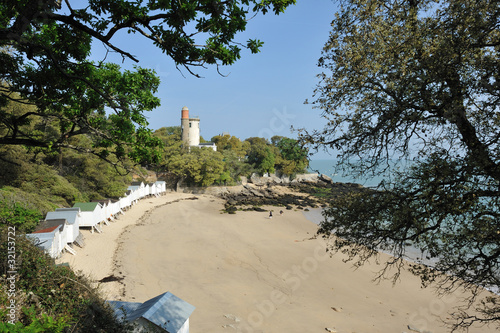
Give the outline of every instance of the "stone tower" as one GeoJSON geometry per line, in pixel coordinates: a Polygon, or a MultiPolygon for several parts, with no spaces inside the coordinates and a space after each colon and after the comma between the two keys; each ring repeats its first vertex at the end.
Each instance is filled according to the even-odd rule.
{"type": "Polygon", "coordinates": [[[189,118],[189,110],[186,106],[182,108],[181,115],[181,137],[184,145],[189,147],[190,146],[198,146],[200,143],[200,129],[199,125],[200,119],[197,117],[189,118]]]}

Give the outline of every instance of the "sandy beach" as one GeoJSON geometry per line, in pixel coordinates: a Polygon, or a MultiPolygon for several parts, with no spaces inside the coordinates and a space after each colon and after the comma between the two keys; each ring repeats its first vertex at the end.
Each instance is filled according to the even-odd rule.
{"type": "MultiPolygon", "coordinates": [[[[75,247],[77,255],[72,255],[66,251],[55,263],[68,263],[76,272],[80,271],[83,275],[88,276],[94,281],[98,281],[113,274],[115,267],[115,257],[120,236],[130,228],[140,223],[149,216],[152,211],[162,206],[192,196],[186,194],[170,193],[163,196],[144,199],[140,201],[115,220],[103,226],[103,233],[91,233],[89,229],[80,230],[84,237],[85,245],[83,248],[75,247]]],[[[99,284],[104,296],[110,299],[116,299],[122,292],[123,286],[117,282],[108,282],[99,284]]]]}
{"type": "MultiPolygon", "coordinates": [[[[99,283],[107,299],[141,302],[168,291],[197,307],[190,319],[190,332],[326,332],[328,328],[332,332],[450,332],[442,323],[464,295],[457,293],[439,299],[430,289],[421,289],[419,279],[405,272],[394,287],[389,280],[377,284],[372,281],[380,267],[374,263],[355,270],[339,256],[330,257],[325,251],[325,241],[314,238],[317,226],[305,218],[301,211],[286,211],[280,216],[278,207],[266,207],[275,211],[272,219],[264,212],[238,212],[234,214],[222,214],[223,201],[212,196],[175,193],[169,193],[161,197],[142,200],[114,222],[104,227],[102,234],[84,233],[86,245],[75,256],[65,253],[57,262],[68,262],[76,271],[81,271],[96,281],[112,275],[123,279],[118,282],[99,283]]],[[[493,327],[470,328],[469,332],[497,332],[493,327]]]]}

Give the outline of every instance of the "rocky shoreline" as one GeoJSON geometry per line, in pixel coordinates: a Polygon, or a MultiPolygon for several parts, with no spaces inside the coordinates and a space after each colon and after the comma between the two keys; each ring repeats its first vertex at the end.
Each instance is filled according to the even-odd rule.
{"type": "Polygon", "coordinates": [[[322,174],[301,174],[292,179],[288,177],[279,177],[275,175],[261,176],[255,174],[248,179],[243,179],[241,185],[231,186],[220,186],[204,188],[185,188],[183,192],[211,194],[219,197],[225,200],[225,212],[232,214],[239,210],[243,211],[247,210],[264,211],[260,206],[271,206],[282,207],[288,210],[307,210],[311,208],[327,207],[329,201],[333,200],[348,193],[364,191],[368,189],[359,184],[353,183],[345,183],[333,182],[331,178],[322,174]]]}

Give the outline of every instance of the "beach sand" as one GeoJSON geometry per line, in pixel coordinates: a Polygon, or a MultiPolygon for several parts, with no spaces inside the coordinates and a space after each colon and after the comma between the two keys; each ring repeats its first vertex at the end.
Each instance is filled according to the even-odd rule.
{"type": "MultiPolygon", "coordinates": [[[[56,260],[56,263],[68,263],[73,270],[80,272],[94,281],[98,281],[109,276],[113,275],[115,266],[115,255],[121,234],[126,231],[128,227],[132,227],[148,217],[151,212],[163,205],[181,200],[191,196],[187,194],[177,193],[169,193],[163,196],[143,199],[122,214],[115,220],[102,227],[103,233],[91,233],[89,229],[81,229],[81,232],[84,237],[85,245],[83,248],[73,247],[77,254],[75,255],[65,252],[60,258],[56,260]]],[[[104,297],[110,299],[116,299],[118,295],[122,292],[123,286],[118,282],[107,282],[99,285],[104,297]]]]}
{"type": "MultiPolygon", "coordinates": [[[[86,234],[86,246],[75,256],[66,253],[58,262],[68,262],[76,270],[80,270],[96,280],[112,275],[124,278],[119,282],[100,283],[108,299],[141,302],[168,291],[197,307],[190,318],[190,332],[326,332],[328,327],[333,332],[412,332],[412,329],[436,333],[449,331],[442,322],[460,301],[462,294],[456,293],[439,299],[431,289],[422,289],[418,278],[404,271],[400,282],[393,286],[391,281],[373,282],[376,272],[382,268],[374,263],[355,269],[338,255],[331,257],[326,253],[324,240],[314,238],[317,225],[306,219],[302,212],[285,210],[282,217],[277,207],[266,207],[275,211],[271,220],[268,212],[238,212],[234,214],[222,214],[223,200],[207,195],[171,193],[159,198],[145,199],[108,226],[104,226],[102,234],[86,234]]],[[[497,332],[492,327],[473,328],[468,332],[497,332]]]]}

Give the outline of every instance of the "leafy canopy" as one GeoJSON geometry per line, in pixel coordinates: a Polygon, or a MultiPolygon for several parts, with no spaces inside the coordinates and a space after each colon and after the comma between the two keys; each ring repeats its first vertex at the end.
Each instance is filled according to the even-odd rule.
{"type": "Polygon", "coordinates": [[[244,44],[235,41],[237,32],[245,30],[248,19],[258,13],[281,13],[296,0],[261,0],[215,1],[210,0],[162,1],[89,0],[85,1],[57,0],[5,0],[0,5],[0,145],[22,145],[49,150],[68,148],[96,155],[116,165],[128,157],[138,163],[156,162],[160,157],[160,140],[152,136],[144,111],[152,110],[160,105],[160,100],[155,95],[160,81],[152,70],[137,67],[133,70],[123,70],[117,65],[103,61],[93,62],[89,60],[92,42],[101,42],[109,51],[119,53],[126,60],[137,61],[130,46],[117,45],[117,35],[124,33],[134,34],[151,42],[175,62],[176,66],[184,68],[194,75],[193,68],[209,65],[230,65],[240,58],[241,48],[248,48],[252,52],[258,52],[262,42],[250,39],[244,44]],[[68,139],[80,135],[88,135],[94,144],[89,148],[71,144],[68,139]]]}
{"type": "Polygon", "coordinates": [[[212,137],[211,141],[217,145],[216,153],[210,148],[204,148],[186,147],[182,145],[180,127],[165,127],[157,130],[153,134],[164,142],[164,146],[161,163],[156,164],[156,171],[163,174],[163,177],[168,175],[170,180],[177,184],[184,182],[189,185],[207,186],[217,184],[231,185],[239,181],[241,176],[249,177],[256,172],[263,174],[276,172],[287,175],[293,175],[299,172],[304,172],[308,165],[308,150],[300,144],[297,140],[284,137],[274,136],[271,144],[264,138],[252,137],[242,141],[237,137],[226,134],[212,137]]]}
{"type": "Polygon", "coordinates": [[[260,174],[271,173],[275,173],[275,164],[276,156],[278,153],[278,149],[270,144],[267,139],[263,138],[256,137],[246,138],[245,142],[249,142],[250,147],[247,153],[247,160],[260,174]]]}
{"type": "MultiPolygon", "coordinates": [[[[500,9],[498,1],[412,1],[346,0],[332,23],[332,31],[318,64],[324,69],[315,93],[314,104],[328,121],[324,129],[309,133],[303,130],[300,138],[317,149],[327,147],[338,151],[339,167],[355,174],[375,175],[388,169],[393,177],[380,184],[378,191],[370,191],[345,197],[334,202],[326,214],[320,232],[327,237],[337,234],[330,244],[333,250],[345,252],[360,265],[380,249],[390,251],[396,258],[386,265],[401,268],[407,244],[421,250],[423,258],[434,259],[436,271],[414,265],[413,272],[421,277],[424,283],[433,282],[442,291],[449,291],[463,285],[477,294],[482,286],[500,288],[500,151],[499,146],[500,130],[500,33],[499,29],[500,9]],[[398,171],[392,162],[400,160],[407,165],[398,171]]],[[[454,327],[467,327],[478,321],[500,323],[499,296],[483,299],[478,315],[456,312],[454,327]]]]}
{"type": "Polygon", "coordinates": [[[199,186],[207,186],[212,185],[215,181],[219,179],[224,170],[223,156],[220,152],[216,152],[209,148],[205,148],[191,147],[189,152],[179,152],[179,154],[171,155],[166,161],[165,169],[177,176],[180,181],[184,181],[188,184],[193,184],[199,186]]]}
{"type": "Polygon", "coordinates": [[[309,164],[308,157],[308,150],[300,144],[300,142],[294,139],[283,137],[276,137],[276,136],[270,139],[279,149],[280,155],[279,154],[280,160],[279,167],[282,173],[288,175],[295,174],[301,172],[305,172],[309,164]]]}

